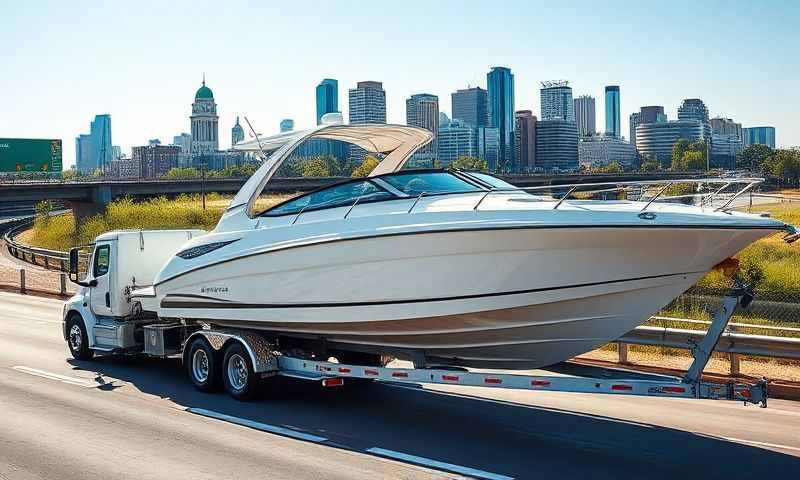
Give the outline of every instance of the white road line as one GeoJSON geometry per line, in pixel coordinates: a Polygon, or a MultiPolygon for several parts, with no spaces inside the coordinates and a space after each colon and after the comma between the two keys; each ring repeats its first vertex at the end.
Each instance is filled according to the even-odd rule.
{"type": "Polygon", "coordinates": [[[67,376],[45,371],[23,366],[13,366],[12,368],[17,371],[40,377],[58,381],[64,383],[87,388],[94,388],[99,386],[100,384],[93,380],[79,378],[67,376]]]}
{"type": "Polygon", "coordinates": [[[216,419],[266,432],[313,442],[318,443],[324,442],[328,440],[327,438],[311,434],[300,432],[286,428],[262,423],[251,420],[228,415],[210,410],[200,408],[188,407],[186,411],[199,415],[216,419]]]}
{"type": "Polygon", "coordinates": [[[800,451],[800,447],[789,446],[749,440],[741,439],[730,437],[715,437],[734,442],[746,444],[756,446],[794,451],[800,451]]]}
{"type": "Polygon", "coordinates": [[[503,475],[453,464],[442,462],[435,460],[377,447],[374,447],[366,450],[367,452],[384,457],[396,459],[407,462],[426,466],[483,479],[492,480],[513,480],[513,477],[503,475]]]}

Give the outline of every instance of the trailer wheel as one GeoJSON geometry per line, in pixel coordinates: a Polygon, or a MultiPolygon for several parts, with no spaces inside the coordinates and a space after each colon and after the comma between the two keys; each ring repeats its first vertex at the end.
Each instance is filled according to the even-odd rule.
{"type": "Polygon", "coordinates": [[[226,349],[223,363],[222,374],[225,390],[235,399],[242,401],[252,400],[256,397],[258,392],[259,382],[248,353],[238,340],[230,343],[226,349]]]}
{"type": "Polygon", "coordinates": [[[91,360],[95,354],[89,347],[88,336],[86,330],[85,323],[80,315],[73,315],[67,322],[66,328],[67,334],[67,341],[72,357],[77,360],[91,360]]]}
{"type": "Polygon", "coordinates": [[[186,359],[187,372],[195,388],[204,392],[213,392],[219,390],[219,382],[220,376],[219,369],[218,354],[208,343],[204,338],[197,337],[190,345],[186,359]]]}

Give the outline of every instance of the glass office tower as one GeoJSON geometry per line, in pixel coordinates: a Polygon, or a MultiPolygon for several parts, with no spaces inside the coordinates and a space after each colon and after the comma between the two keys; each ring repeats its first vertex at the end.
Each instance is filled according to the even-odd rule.
{"type": "Polygon", "coordinates": [[[621,133],[620,106],[620,91],[619,86],[605,86],[605,112],[606,126],[605,128],[606,134],[616,137],[620,137],[621,133]]]}

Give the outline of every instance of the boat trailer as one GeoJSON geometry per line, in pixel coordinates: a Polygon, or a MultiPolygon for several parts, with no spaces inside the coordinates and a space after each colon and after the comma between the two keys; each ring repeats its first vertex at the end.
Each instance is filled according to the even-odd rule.
{"type": "Polygon", "coordinates": [[[751,289],[736,280],[735,286],[723,301],[703,339],[692,346],[693,362],[683,378],[665,376],[663,380],[631,379],[627,380],[569,376],[548,376],[490,373],[449,368],[397,368],[355,365],[304,358],[293,352],[289,354],[277,352],[261,337],[248,332],[233,330],[199,330],[191,334],[205,337],[214,349],[221,349],[230,339],[241,342],[250,356],[254,373],[263,378],[282,376],[318,382],[325,387],[339,387],[349,380],[362,379],[405,384],[418,384],[422,383],[516,389],[524,390],[611,394],[662,397],[737,400],[766,407],[768,395],[766,378],[752,384],[730,382],[723,385],[701,381],[702,373],[737,307],[746,308],[754,298],[751,289]]]}

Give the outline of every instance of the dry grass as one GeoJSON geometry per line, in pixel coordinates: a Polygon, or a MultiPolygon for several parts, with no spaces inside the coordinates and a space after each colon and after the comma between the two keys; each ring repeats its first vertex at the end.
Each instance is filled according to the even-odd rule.
{"type": "MultiPolygon", "coordinates": [[[[182,195],[174,199],[160,197],[141,202],[136,202],[128,198],[119,199],[109,204],[104,214],[91,217],[76,229],[74,217],[71,213],[48,218],[37,218],[32,229],[24,233],[20,239],[36,247],[65,251],[74,246],[85,245],[93,242],[95,237],[109,231],[129,229],[179,229],[198,228],[208,230],[213,229],[232,198],[212,193],[206,196],[206,209],[203,210],[200,195],[182,195]]],[[[285,195],[272,195],[261,200],[265,206],[273,205],[289,197],[285,195]]]]}

